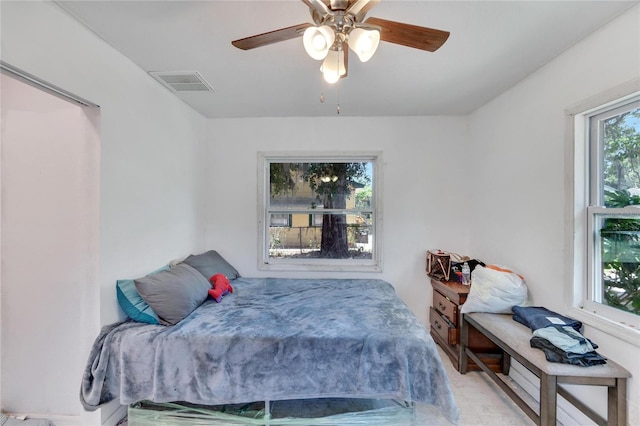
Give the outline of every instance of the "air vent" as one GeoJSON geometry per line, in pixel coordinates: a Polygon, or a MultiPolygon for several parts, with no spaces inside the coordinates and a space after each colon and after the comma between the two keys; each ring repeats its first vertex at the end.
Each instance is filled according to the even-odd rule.
{"type": "Polygon", "coordinates": [[[153,77],[166,87],[175,92],[214,92],[214,90],[210,84],[197,72],[191,71],[182,71],[178,72],[149,72],[153,77]]]}

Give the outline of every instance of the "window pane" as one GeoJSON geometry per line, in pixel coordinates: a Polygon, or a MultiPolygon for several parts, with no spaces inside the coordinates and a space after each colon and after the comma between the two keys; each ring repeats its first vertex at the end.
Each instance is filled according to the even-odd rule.
{"type": "Polygon", "coordinates": [[[270,226],[274,226],[287,227],[289,226],[289,221],[290,215],[288,214],[273,214],[271,215],[270,216],[270,226]]]}
{"type": "Polygon", "coordinates": [[[594,301],[602,303],[631,313],[640,314],[640,216],[626,217],[611,217],[607,215],[598,215],[601,225],[598,251],[600,255],[601,267],[600,272],[602,283],[600,290],[596,285],[598,293],[594,295],[594,301]]]}
{"type": "Polygon", "coordinates": [[[308,152],[289,152],[259,153],[260,172],[258,176],[258,203],[260,212],[258,240],[262,258],[257,266],[262,270],[303,271],[327,271],[338,272],[357,271],[382,272],[382,217],[379,213],[382,208],[382,197],[377,190],[382,179],[381,152],[308,152]],[[286,225],[284,217],[288,218],[286,225]]]}
{"type": "Polygon", "coordinates": [[[371,259],[373,242],[372,229],[372,222],[359,214],[326,214],[324,215],[313,215],[321,218],[321,226],[314,226],[307,223],[303,226],[279,227],[269,227],[269,257],[284,258],[313,258],[336,259],[371,259]]]}
{"type": "Polygon", "coordinates": [[[270,167],[270,208],[279,208],[304,209],[320,207],[341,209],[346,208],[354,208],[357,200],[364,202],[368,201],[361,196],[357,198],[358,193],[369,194],[370,201],[372,176],[372,162],[314,163],[281,163],[271,162],[270,167]]]}
{"type": "Polygon", "coordinates": [[[622,110],[617,114],[601,120],[603,143],[603,162],[602,166],[603,176],[604,207],[621,207],[640,204],[640,108],[622,110]]]}
{"type": "Polygon", "coordinates": [[[291,212],[291,220],[287,223],[288,227],[271,226],[269,230],[269,257],[288,258],[353,259],[372,259],[373,221],[373,161],[361,162],[269,162],[269,204],[267,208],[271,224],[275,225],[278,217],[282,216],[284,212],[291,212]]]}
{"type": "Polygon", "coordinates": [[[313,215],[312,216],[312,221],[311,225],[321,227],[323,222],[323,217],[324,215],[319,214],[315,214],[313,215]]]}

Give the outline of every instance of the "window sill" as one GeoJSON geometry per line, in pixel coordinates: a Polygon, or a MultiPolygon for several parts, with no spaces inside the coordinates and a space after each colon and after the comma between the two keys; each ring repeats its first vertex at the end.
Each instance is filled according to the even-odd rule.
{"type": "Polygon", "coordinates": [[[640,330],[622,323],[616,322],[608,319],[596,314],[589,312],[585,309],[576,307],[572,307],[569,312],[569,316],[578,320],[589,326],[593,327],[605,333],[624,341],[637,347],[640,347],[640,330]]]}
{"type": "Polygon", "coordinates": [[[356,264],[346,261],[337,261],[328,263],[302,262],[284,262],[276,260],[268,263],[266,262],[261,262],[257,265],[259,270],[268,271],[294,271],[317,272],[382,272],[382,268],[379,263],[356,264]]]}

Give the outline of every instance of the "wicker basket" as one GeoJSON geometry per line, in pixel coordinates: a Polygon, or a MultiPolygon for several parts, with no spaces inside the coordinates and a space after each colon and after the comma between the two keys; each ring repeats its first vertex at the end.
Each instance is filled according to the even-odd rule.
{"type": "Polygon", "coordinates": [[[426,271],[427,275],[438,280],[445,281],[449,281],[450,275],[451,258],[448,253],[437,250],[428,250],[426,257],[426,271]]]}
{"type": "Polygon", "coordinates": [[[453,263],[461,263],[469,260],[469,257],[453,253],[440,250],[428,250],[426,256],[426,271],[427,275],[440,281],[449,281],[453,278],[451,274],[453,263]]]}

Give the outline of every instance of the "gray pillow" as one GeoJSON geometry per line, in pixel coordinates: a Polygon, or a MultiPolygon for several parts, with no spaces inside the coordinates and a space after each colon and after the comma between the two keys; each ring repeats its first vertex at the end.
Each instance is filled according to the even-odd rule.
{"type": "Polygon", "coordinates": [[[230,264],[219,254],[214,249],[198,255],[190,255],[182,262],[192,267],[198,271],[208,280],[214,275],[218,273],[224,274],[229,280],[233,280],[241,276],[236,269],[230,264]]]}
{"type": "Polygon", "coordinates": [[[180,264],[168,270],[134,280],[136,289],[142,298],[156,313],[161,324],[168,325],[174,325],[190,314],[195,309],[206,300],[211,285],[198,271],[186,264],[180,264]]]}

